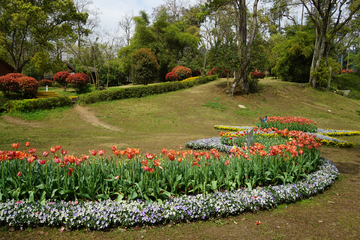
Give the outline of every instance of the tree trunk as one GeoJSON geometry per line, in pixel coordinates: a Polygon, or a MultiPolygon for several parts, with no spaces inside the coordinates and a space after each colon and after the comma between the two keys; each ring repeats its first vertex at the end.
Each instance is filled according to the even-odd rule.
{"type": "Polygon", "coordinates": [[[236,2],[234,7],[238,10],[236,15],[238,22],[237,36],[239,44],[239,49],[238,56],[240,64],[239,69],[234,80],[231,91],[233,97],[234,95],[235,89],[240,81],[240,83],[245,93],[249,95],[249,85],[247,75],[247,67],[250,62],[251,54],[251,48],[256,34],[257,28],[257,5],[259,0],[254,0],[253,11],[253,21],[252,32],[249,37],[249,41],[247,43],[247,20],[246,22],[247,16],[247,11],[246,0],[241,0],[236,2]]]}

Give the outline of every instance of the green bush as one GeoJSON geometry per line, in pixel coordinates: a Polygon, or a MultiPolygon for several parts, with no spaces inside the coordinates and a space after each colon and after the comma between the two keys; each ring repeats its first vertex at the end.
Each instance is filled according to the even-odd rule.
{"type": "Polygon", "coordinates": [[[151,49],[147,48],[142,48],[138,50],[132,55],[131,61],[132,59],[132,74],[134,81],[134,83],[138,83],[146,85],[155,81],[158,77],[159,67],[160,67],[157,61],[156,57],[154,53],[151,49]]]}
{"type": "Polygon", "coordinates": [[[192,87],[197,85],[204,84],[208,82],[216,80],[218,78],[215,76],[205,76],[198,78],[193,81],[181,82],[169,82],[153,85],[142,86],[126,88],[112,89],[101,91],[94,92],[86,94],[79,96],[79,102],[87,104],[105,101],[109,101],[121,99],[134,98],[138,98],[147,96],[152,95],[175,91],[192,87]]]}
{"type": "Polygon", "coordinates": [[[3,107],[6,112],[11,112],[15,111],[28,112],[35,110],[44,109],[52,109],[57,107],[70,106],[72,105],[72,100],[68,97],[59,97],[55,98],[50,98],[36,99],[14,100],[7,102],[3,107]]]}
{"type": "Polygon", "coordinates": [[[339,74],[335,76],[333,76],[331,83],[332,86],[340,90],[349,90],[347,89],[353,90],[360,91],[360,74],[356,73],[348,73],[346,74],[339,74]]]}

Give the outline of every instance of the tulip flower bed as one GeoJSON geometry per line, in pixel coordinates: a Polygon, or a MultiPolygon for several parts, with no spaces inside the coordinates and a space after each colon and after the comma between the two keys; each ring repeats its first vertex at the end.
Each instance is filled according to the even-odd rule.
{"type": "Polygon", "coordinates": [[[320,162],[319,170],[312,173],[308,174],[306,179],[290,184],[251,189],[245,188],[232,191],[218,191],[211,194],[203,195],[204,194],[185,196],[173,197],[161,203],[157,202],[151,203],[139,200],[135,201],[115,201],[107,200],[99,202],[89,201],[54,201],[36,202],[9,200],[4,203],[0,203],[0,225],[7,225],[13,227],[19,228],[39,226],[58,226],[69,229],[81,228],[94,229],[104,229],[108,227],[115,227],[120,226],[124,227],[148,225],[152,225],[158,223],[166,223],[170,221],[178,222],[192,220],[207,219],[211,217],[216,217],[227,216],[241,213],[245,211],[252,211],[273,208],[280,204],[294,202],[322,192],[334,183],[339,174],[337,168],[329,161],[322,158],[320,162]]]}
{"type": "Polygon", "coordinates": [[[256,126],[264,129],[266,128],[287,129],[290,131],[300,131],[314,133],[317,131],[316,122],[313,121],[305,118],[297,117],[284,117],[272,116],[270,117],[265,117],[265,119],[260,119],[261,121],[256,123],[256,126]]]}
{"type": "MultiPolygon", "coordinates": [[[[300,179],[317,169],[320,161],[318,148],[320,144],[303,135],[285,145],[273,145],[268,152],[264,145],[258,143],[248,149],[231,148],[231,156],[222,156],[217,150],[213,149],[209,152],[163,150],[159,157],[149,153],[141,157],[139,149],[117,150],[115,146],[111,147],[116,157],[103,157],[105,150],[99,150],[100,157],[96,157],[98,151],[92,150],[90,156],[76,157],[72,155],[67,155],[67,151],[61,150],[61,146],[56,146],[50,149],[53,155],[51,160],[48,152],[44,151],[41,158],[35,155],[37,149],[29,148],[27,153],[23,151],[0,151],[1,167],[1,180],[0,201],[13,198],[17,200],[24,199],[44,201],[47,199],[70,200],[85,199],[83,200],[111,199],[119,201],[123,199],[131,200],[140,199],[150,201],[160,201],[172,196],[192,194],[209,194],[217,191],[232,190],[246,187],[250,188],[262,186],[291,183],[300,179]],[[60,157],[55,153],[62,151],[60,157]]],[[[19,144],[11,144],[14,149],[19,148],[19,144]]]]}
{"type": "MultiPolygon", "coordinates": [[[[334,182],[339,173],[335,166],[329,161],[320,157],[320,145],[312,135],[294,131],[276,131],[276,142],[267,135],[260,137],[261,141],[248,148],[244,146],[228,146],[222,149],[230,154],[223,155],[215,149],[208,151],[183,150],[179,151],[163,149],[159,155],[149,153],[141,155],[139,149],[118,150],[115,145],[111,149],[114,155],[105,157],[105,150],[91,150],[89,155],[76,156],[70,155],[60,145],[36,155],[37,150],[30,147],[30,142],[25,143],[27,150],[19,151],[20,143],[11,144],[13,150],[0,152],[1,167],[0,192],[0,224],[19,228],[45,225],[54,226],[62,226],[68,229],[83,227],[90,229],[101,229],[118,226],[150,225],[172,221],[182,221],[237,214],[244,211],[273,208],[282,203],[296,201],[325,190],[334,182]]],[[[267,131],[260,128],[254,131],[267,131]]]]}

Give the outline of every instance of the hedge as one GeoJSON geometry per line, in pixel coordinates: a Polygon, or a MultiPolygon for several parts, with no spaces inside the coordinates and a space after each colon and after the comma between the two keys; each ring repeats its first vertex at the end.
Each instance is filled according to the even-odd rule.
{"type": "Polygon", "coordinates": [[[159,94],[190,88],[197,85],[204,84],[217,79],[217,76],[204,76],[199,78],[198,78],[193,81],[179,82],[169,82],[153,85],[125,88],[116,89],[112,89],[101,91],[94,92],[82,95],[79,98],[79,102],[82,103],[88,104],[105,101],[109,101],[121,99],[134,98],[138,98],[147,96],[152,95],[159,94]]]}
{"type": "Polygon", "coordinates": [[[36,99],[14,100],[10,101],[6,103],[3,107],[6,113],[7,112],[19,111],[26,112],[37,110],[52,109],[57,107],[72,106],[72,100],[68,97],[57,97],[55,98],[48,98],[36,99]]]}

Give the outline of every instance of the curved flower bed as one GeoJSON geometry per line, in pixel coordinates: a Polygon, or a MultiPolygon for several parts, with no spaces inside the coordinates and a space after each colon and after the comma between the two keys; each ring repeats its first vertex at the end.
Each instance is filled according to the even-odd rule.
{"type": "Polygon", "coordinates": [[[216,192],[208,195],[202,195],[175,197],[163,202],[148,203],[143,201],[120,201],[119,203],[110,200],[99,202],[94,202],[90,201],[86,202],[68,202],[62,201],[50,202],[48,201],[43,204],[39,202],[31,203],[27,201],[20,201],[10,200],[5,203],[0,203],[0,225],[8,224],[9,226],[22,228],[42,225],[55,226],[64,226],[69,229],[84,227],[90,229],[104,229],[108,227],[123,226],[150,225],[171,221],[179,221],[201,219],[206,219],[213,216],[225,216],[233,214],[237,214],[248,210],[252,211],[260,209],[267,209],[275,207],[279,204],[293,202],[313,195],[323,191],[334,183],[339,174],[338,170],[331,161],[322,158],[319,170],[308,175],[308,179],[291,184],[252,189],[240,189],[233,191],[216,192]]]}
{"type": "MultiPolygon", "coordinates": [[[[360,131],[344,130],[337,130],[321,129],[317,129],[317,133],[310,133],[315,136],[319,139],[322,144],[332,146],[340,147],[345,148],[349,148],[354,147],[354,143],[346,141],[335,138],[332,136],[345,136],[360,135],[360,131]]],[[[254,127],[244,126],[234,126],[218,125],[214,125],[215,129],[222,130],[226,130],[235,132],[246,133],[244,132],[251,129],[254,127]]],[[[194,144],[195,140],[194,142],[190,142],[190,144],[194,144]]],[[[274,133],[275,132],[271,131],[270,134],[274,133]]],[[[262,133],[258,131],[257,133],[262,133]]]]}

